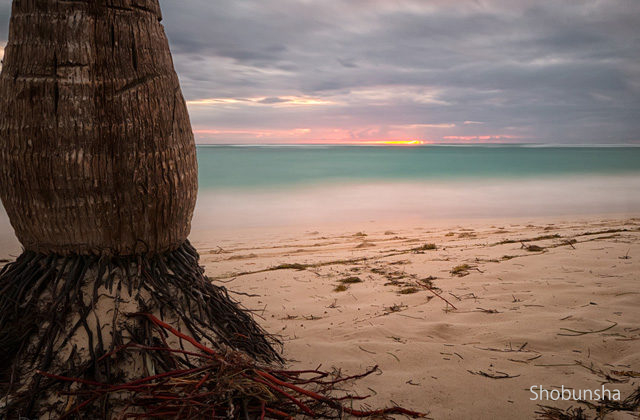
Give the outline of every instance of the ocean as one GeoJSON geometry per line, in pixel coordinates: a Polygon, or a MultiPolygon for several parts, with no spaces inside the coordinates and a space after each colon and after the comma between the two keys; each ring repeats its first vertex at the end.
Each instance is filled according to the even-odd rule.
{"type": "Polygon", "coordinates": [[[254,190],[319,185],[330,183],[395,182],[436,182],[456,180],[515,180],[600,175],[640,174],[640,147],[572,147],[508,146],[329,146],[304,145],[300,146],[199,146],[200,184],[203,190],[228,189],[245,189],[254,190]]]}
{"type": "MultiPolygon", "coordinates": [[[[193,225],[193,230],[293,227],[312,230],[331,224],[380,222],[391,225],[410,221],[422,225],[445,219],[576,217],[587,215],[625,215],[640,216],[640,147],[546,147],[530,145],[416,146],[339,146],[298,145],[294,146],[198,146],[200,190],[193,225]]],[[[0,247],[15,243],[12,230],[4,213],[0,210],[0,247]]]]}
{"type": "Polygon", "coordinates": [[[528,145],[420,146],[200,146],[198,150],[200,170],[200,192],[194,225],[207,229],[274,226],[298,226],[311,229],[315,226],[335,223],[375,221],[391,224],[411,220],[422,224],[441,219],[548,217],[615,214],[620,215],[640,215],[640,147],[548,147],[528,145]]]}

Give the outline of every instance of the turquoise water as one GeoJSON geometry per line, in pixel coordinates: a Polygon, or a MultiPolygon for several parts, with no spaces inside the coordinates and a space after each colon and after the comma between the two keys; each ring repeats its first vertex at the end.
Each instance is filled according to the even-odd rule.
{"type": "Polygon", "coordinates": [[[249,147],[227,146],[198,146],[201,189],[243,189],[293,186],[343,181],[351,183],[385,181],[431,181],[495,179],[508,180],[535,178],[634,174],[640,172],[640,147],[539,147],[517,146],[473,146],[463,147],[441,146],[396,147],[320,146],[257,146],[249,147]]]}

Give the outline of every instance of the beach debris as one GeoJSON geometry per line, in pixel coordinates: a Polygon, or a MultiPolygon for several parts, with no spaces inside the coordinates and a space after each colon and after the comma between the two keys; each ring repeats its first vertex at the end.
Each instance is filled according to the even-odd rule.
{"type": "Polygon", "coordinates": [[[393,261],[388,263],[388,265],[405,265],[410,263],[410,261],[408,260],[400,260],[396,261],[393,261]]]}
{"type": "Polygon", "coordinates": [[[583,409],[579,407],[575,407],[571,406],[564,410],[560,409],[560,408],[542,405],[538,405],[542,411],[536,411],[535,414],[538,414],[538,419],[545,420],[590,420],[584,413],[583,409]]]}
{"type": "Polygon", "coordinates": [[[414,250],[414,253],[418,253],[420,251],[437,250],[437,245],[433,243],[427,243],[423,245],[412,249],[413,252],[414,250]]]}
{"type": "Polygon", "coordinates": [[[362,232],[358,232],[352,235],[354,237],[364,237],[369,236],[366,233],[362,232]]]}
{"type": "Polygon", "coordinates": [[[296,270],[300,270],[298,271],[304,270],[310,267],[310,265],[297,263],[284,263],[269,269],[270,271],[279,270],[291,269],[296,270]]]}
{"type": "Polygon", "coordinates": [[[328,306],[325,308],[332,309],[336,309],[340,307],[337,304],[337,299],[333,299],[335,300],[328,306]]]}
{"type": "Polygon", "coordinates": [[[405,295],[418,293],[421,290],[416,287],[407,287],[398,291],[397,293],[405,295]]]}
{"type": "Polygon", "coordinates": [[[385,310],[386,314],[400,312],[408,308],[408,306],[404,304],[400,303],[401,304],[394,304],[391,306],[385,308],[385,310]]]}
{"type": "Polygon", "coordinates": [[[528,364],[528,363],[541,357],[542,357],[542,354],[539,354],[535,356],[524,360],[521,360],[509,358],[507,360],[514,362],[528,364]]]}
{"type": "Polygon", "coordinates": [[[479,308],[480,307],[476,308],[476,312],[481,312],[489,314],[496,314],[500,313],[498,310],[494,309],[489,309],[479,308]]]}
{"type": "Polygon", "coordinates": [[[497,352],[508,352],[506,353],[513,352],[533,352],[530,350],[525,350],[525,348],[528,344],[528,342],[526,342],[516,349],[514,349],[511,342],[509,342],[509,344],[508,348],[503,349],[488,347],[490,348],[486,348],[478,347],[474,346],[474,348],[481,350],[497,352]]]}
{"type": "Polygon", "coordinates": [[[559,333],[556,335],[563,336],[580,336],[590,334],[599,333],[610,330],[611,329],[618,325],[618,323],[613,321],[612,325],[609,326],[605,328],[598,330],[592,330],[584,331],[576,330],[565,328],[559,328],[562,330],[570,332],[568,333],[559,333]]]}
{"type": "MultiPolygon", "coordinates": [[[[578,404],[584,405],[589,410],[595,410],[595,415],[594,419],[601,419],[608,418],[607,415],[616,412],[625,412],[636,413],[640,407],[640,387],[637,387],[633,392],[622,401],[618,401],[607,398],[594,402],[579,400],[578,404]]],[[[571,406],[564,410],[556,407],[539,405],[542,411],[536,411],[539,419],[548,420],[590,420],[583,408],[571,406]]]]}
{"type": "Polygon", "coordinates": [[[361,350],[367,353],[372,354],[377,354],[377,353],[363,348],[362,346],[358,346],[360,350],[361,350]]]}
{"type": "Polygon", "coordinates": [[[551,234],[549,235],[543,235],[532,238],[518,239],[506,239],[499,242],[494,245],[498,245],[518,243],[522,243],[539,241],[546,240],[557,239],[562,238],[562,236],[558,234],[551,234]]]}
{"type": "Polygon", "coordinates": [[[523,242],[521,248],[526,250],[530,252],[544,252],[545,250],[545,248],[539,246],[534,244],[530,245],[528,245],[523,242]]]}
{"type": "Polygon", "coordinates": [[[463,264],[456,266],[451,269],[450,272],[452,275],[456,275],[460,277],[461,277],[465,276],[469,274],[468,270],[471,269],[471,266],[467,264],[463,264]]]}
{"type": "Polygon", "coordinates": [[[362,283],[364,281],[360,278],[355,276],[350,276],[352,277],[348,277],[338,280],[338,284],[334,289],[335,292],[343,292],[347,290],[348,290],[349,286],[352,284],[362,283]]]}
{"type": "MultiPolygon", "coordinates": [[[[604,234],[608,234],[625,232],[629,232],[629,229],[623,228],[621,229],[610,229],[598,231],[592,231],[594,232],[589,231],[585,232],[578,236],[588,236],[604,234]]],[[[639,231],[640,229],[636,229],[636,231],[639,231]]]]}
{"type": "MultiPolygon", "coordinates": [[[[629,377],[625,377],[622,379],[617,378],[611,375],[615,375],[613,372],[609,373],[604,370],[600,368],[595,367],[594,363],[592,362],[588,365],[583,362],[576,360],[576,365],[584,368],[588,370],[592,373],[601,377],[612,383],[625,383],[629,381],[629,377]]],[[[622,376],[624,375],[619,375],[622,376]]]]}
{"type": "Polygon", "coordinates": [[[362,279],[358,277],[352,276],[353,277],[349,277],[338,280],[339,283],[344,284],[351,284],[362,283],[363,281],[362,279]]]}
{"type": "Polygon", "coordinates": [[[475,267],[468,264],[464,263],[456,266],[451,269],[450,272],[451,274],[459,277],[463,277],[469,275],[469,270],[471,270],[475,269],[479,271],[481,271],[475,267]]]}
{"type": "Polygon", "coordinates": [[[432,283],[429,278],[423,280],[419,280],[418,283],[420,285],[424,288],[429,291],[437,297],[444,301],[445,303],[455,310],[458,308],[445,298],[435,291],[432,283]]]}
{"type": "Polygon", "coordinates": [[[232,251],[228,251],[219,246],[216,246],[217,249],[209,251],[210,254],[228,254],[232,253],[232,251]]]}
{"type": "Polygon", "coordinates": [[[261,295],[257,294],[252,294],[244,292],[239,292],[231,290],[227,290],[227,292],[232,294],[244,296],[251,297],[261,297],[261,295]]]}
{"type": "Polygon", "coordinates": [[[298,320],[303,319],[309,321],[313,321],[323,319],[323,317],[319,316],[312,315],[304,316],[292,315],[288,315],[285,317],[279,319],[282,320],[298,320]]]}
{"type": "MultiPolygon", "coordinates": [[[[630,247],[627,252],[624,256],[619,257],[619,259],[623,259],[626,260],[632,258],[629,255],[630,249],[630,247]]],[[[5,261],[4,261],[0,260],[0,262],[7,262],[5,261]]]]}
{"type": "Polygon", "coordinates": [[[493,379],[507,379],[519,377],[521,375],[512,375],[502,372],[495,371],[497,372],[495,373],[488,373],[480,370],[478,371],[474,371],[468,370],[469,373],[493,379]]]}
{"type": "Polygon", "coordinates": [[[400,359],[394,354],[391,352],[385,352],[390,355],[394,358],[396,359],[396,361],[400,363],[400,359]]]}
{"type": "Polygon", "coordinates": [[[618,376],[625,376],[635,378],[640,378],[640,372],[632,371],[622,371],[612,370],[611,373],[618,376]]]}
{"type": "Polygon", "coordinates": [[[140,419],[163,418],[215,418],[220,415],[230,418],[291,418],[302,415],[318,418],[337,418],[345,414],[357,417],[370,417],[401,414],[416,418],[427,415],[396,406],[374,410],[352,408],[354,403],[370,397],[347,394],[338,398],[332,394],[346,382],[361,379],[379,371],[378,366],[373,366],[360,375],[344,376],[336,369],[331,373],[315,369],[290,371],[258,363],[239,352],[231,351],[223,354],[206,346],[150,314],[131,314],[146,319],[165,336],[173,336],[193,346],[195,351],[171,348],[165,345],[147,346],[133,343],[119,347],[102,358],[119,358],[126,352],[142,352],[154,361],[172,366],[171,370],[122,384],[103,383],[51,374],[43,371],[37,371],[44,380],[72,384],[69,393],[72,397],[69,409],[61,418],[69,418],[95,403],[108,398],[112,401],[118,398],[128,402],[121,413],[122,418],[134,417],[140,419]],[[73,384],[82,384],[86,391],[73,392],[73,384]]]}

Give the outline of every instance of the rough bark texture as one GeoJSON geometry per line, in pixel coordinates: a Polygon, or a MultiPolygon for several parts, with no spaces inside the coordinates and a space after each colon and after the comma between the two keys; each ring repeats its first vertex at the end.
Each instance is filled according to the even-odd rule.
{"type": "Polygon", "coordinates": [[[197,193],[197,166],[194,141],[186,108],[163,29],[158,0],[14,0],[9,35],[0,82],[0,195],[19,240],[27,250],[48,254],[127,255],[150,252],[161,252],[178,248],[187,238],[197,193]]]}
{"type": "Polygon", "coordinates": [[[152,375],[172,369],[165,357],[152,359],[136,351],[123,355],[110,352],[114,349],[131,346],[166,346],[164,335],[131,314],[145,311],[221,351],[234,350],[261,361],[282,361],[272,345],[276,342],[219,286],[215,286],[203,275],[196,250],[187,242],[197,191],[197,166],[194,141],[185,104],[160,19],[158,0],[14,0],[9,35],[0,82],[0,196],[25,253],[0,270],[0,417],[56,418],[70,410],[81,418],[112,418],[125,401],[113,401],[107,396],[77,409],[69,391],[84,391],[85,384],[99,382],[109,384],[152,375]],[[71,384],[55,378],[57,374],[81,379],[71,384]]]}

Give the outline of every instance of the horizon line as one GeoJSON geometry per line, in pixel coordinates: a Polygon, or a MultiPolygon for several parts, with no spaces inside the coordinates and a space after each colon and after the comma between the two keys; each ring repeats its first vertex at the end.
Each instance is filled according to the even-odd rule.
{"type": "Polygon", "coordinates": [[[387,147],[417,147],[440,146],[459,146],[463,147],[474,146],[515,146],[558,147],[640,147],[640,141],[627,143],[555,143],[533,142],[408,142],[404,143],[394,142],[360,142],[324,143],[320,142],[278,143],[206,143],[196,142],[196,146],[236,146],[249,147],[272,146],[326,146],[387,147]]]}

